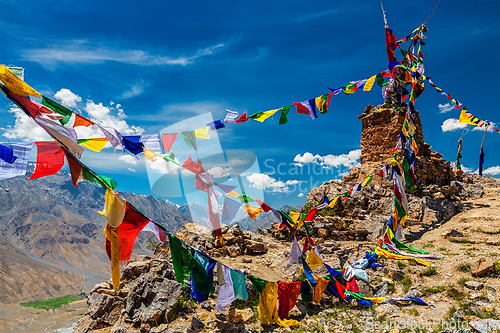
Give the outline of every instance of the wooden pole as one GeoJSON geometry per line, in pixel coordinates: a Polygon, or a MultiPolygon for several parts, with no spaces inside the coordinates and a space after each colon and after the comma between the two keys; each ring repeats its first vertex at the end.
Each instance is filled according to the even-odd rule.
{"type": "Polygon", "coordinates": [[[439,0],[432,11],[431,12],[427,18],[422,25],[426,25],[425,24],[432,14],[440,2],[440,0],[439,0]]]}
{"type": "Polygon", "coordinates": [[[383,5],[381,0],[381,6],[384,20],[385,28],[386,28],[388,27],[386,18],[384,8],[383,10],[383,5]]]}

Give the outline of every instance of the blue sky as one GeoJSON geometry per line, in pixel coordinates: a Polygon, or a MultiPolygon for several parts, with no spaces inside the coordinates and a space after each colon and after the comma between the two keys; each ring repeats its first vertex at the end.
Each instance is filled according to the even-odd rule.
{"type": "MultiPolygon", "coordinates": [[[[226,109],[252,114],[285,106],[328,93],[327,87],[336,88],[381,72],[387,68],[383,21],[379,2],[341,1],[136,1],[0,1],[0,28],[3,34],[0,63],[25,67],[25,81],[38,91],[61,102],[84,115],[114,126],[126,134],[151,134],[204,127],[206,119],[222,119],[226,109]]],[[[253,121],[231,125],[212,134],[212,140],[199,140],[199,156],[207,158],[207,170],[229,162],[229,184],[242,182],[248,193],[275,206],[303,204],[311,188],[339,175],[355,165],[362,124],[357,118],[367,104],[383,104],[380,88],[376,86],[370,92],[333,96],[328,114],[314,120],[304,115],[290,113],[288,125],[278,125],[279,113],[262,123],[253,121]],[[294,163],[302,160],[304,167],[299,173],[294,163]],[[239,179],[231,176],[243,173],[239,179]]],[[[442,1],[426,24],[429,29],[424,49],[426,73],[438,86],[458,100],[476,117],[500,124],[497,102],[500,72],[500,2],[494,1],[442,1]]],[[[153,193],[151,187],[158,175],[148,174],[143,157],[139,159],[106,148],[99,154],[86,151],[81,159],[98,173],[114,177],[119,185],[118,190],[160,195],[180,204],[193,200],[203,202],[204,196],[190,192],[187,184],[192,180],[182,178],[182,186],[177,186],[179,176],[172,176],[153,193]]],[[[423,122],[425,141],[448,160],[455,160],[457,141],[464,130],[443,131],[443,122],[459,116],[459,110],[444,111],[448,100],[426,83],[426,90],[416,103],[423,122]]],[[[397,37],[402,38],[423,22],[435,5],[434,1],[405,2],[384,1],[388,22],[397,37]]],[[[5,98],[0,104],[0,141],[10,142],[42,140],[31,121],[16,113],[9,101],[5,98]]],[[[464,136],[463,165],[473,171],[477,169],[482,132],[470,129],[464,136]]],[[[500,173],[500,133],[487,133],[485,143],[485,170],[498,177],[500,173]]],[[[179,140],[172,149],[181,162],[194,152],[179,140]]]]}

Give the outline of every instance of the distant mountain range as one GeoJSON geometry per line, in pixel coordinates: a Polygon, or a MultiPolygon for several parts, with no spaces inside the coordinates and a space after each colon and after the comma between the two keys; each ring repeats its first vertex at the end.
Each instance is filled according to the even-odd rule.
{"type": "MultiPolygon", "coordinates": [[[[69,174],[65,171],[61,171],[54,175],[32,180],[27,180],[34,170],[34,164],[29,164],[27,175],[0,181],[0,302],[26,301],[47,298],[76,293],[82,285],[93,286],[96,282],[108,279],[110,275],[110,264],[105,251],[105,239],[103,232],[106,222],[104,217],[96,212],[102,210],[104,205],[104,191],[99,185],[89,182],[80,182],[78,188],[73,185],[69,174]]],[[[172,232],[176,232],[185,224],[193,222],[209,227],[208,208],[196,202],[180,206],[169,201],[152,196],[130,193],[119,193],[147,216],[172,232]]],[[[260,227],[266,227],[277,220],[272,213],[261,213],[255,221],[249,218],[243,205],[230,225],[237,223],[244,229],[257,232],[260,227]]],[[[141,232],[134,248],[134,255],[151,253],[146,246],[150,238],[156,239],[150,232],[141,232]]],[[[222,205],[218,212],[222,216],[222,205]]]]}

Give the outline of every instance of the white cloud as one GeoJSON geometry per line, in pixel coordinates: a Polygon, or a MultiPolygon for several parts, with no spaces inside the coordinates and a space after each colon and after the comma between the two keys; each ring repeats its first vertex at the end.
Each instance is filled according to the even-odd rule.
{"type": "Polygon", "coordinates": [[[298,197],[303,197],[304,195],[304,193],[300,193],[299,192],[298,197]]]}
{"type": "Polygon", "coordinates": [[[137,165],[138,163],[138,159],[131,155],[123,154],[125,155],[121,155],[118,159],[128,164],[133,165],[137,165]]]}
{"type": "Polygon", "coordinates": [[[26,50],[23,54],[23,60],[27,60],[49,66],[53,66],[59,63],[74,64],[99,64],[110,61],[142,66],[175,65],[185,66],[190,64],[199,58],[213,54],[224,48],[226,44],[220,43],[195,50],[189,54],[178,56],[168,56],[154,55],[141,50],[119,49],[113,49],[107,46],[82,40],[79,41],[67,41],[62,44],[48,48],[32,49],[26,50]]]}
{"type": "MultiPolygon", "coordinates": [[[[153,162],[149,164],[151,168],[152,169],[162,174],[177,174],[179,169],[181,168],[181,167],[171,162],[169,162],[163,159],[158,158],[153,162]]],[[[175,159],[178,163],[179,162],[176,157],[175,159]]]]}
{"type": "Polygon", "coordinates": [[[484,174],[487,174],[492,176],[500,174],[500,166],[492,166],[494,167],[490,167],[484,170],[483,171],[484,174]]]}
{"type": "Polygon", "coordinates": [[[468,125],[459,123],[459,120],[455,118],[448,118],[450,119],[446,119],[441,126],[443,132],[459,130],[457,129],[463,129],[467,127],[467,126],[468,125]]]}
{"type": "Polygon", "coordinates": [[[121,96],[122,99],[126,99],[134,97],[142,94],[147,85],[141,80],[140,82],[131,86],[129,90],[125,91],[121,96]]]}
{"type": "Polygon", "coordinates": [[[126,169],[132,172],[136,172],[136,170],[132,168],[128,168],[126,169]]]}
{"type": "Polygon", "coordinates": [[[214,167],[206,171],[209,173],[215,176],[214,177],[214,178],[218,178],[229,177],[229,171],[233,169],[234,168],[230,167],[229,168],[217,166],[218,167],[214,167]]]}
{"type": "Polygon", "coordinates": [[[361,149],[357,149],[349,152],[348,154],[334,155],[331,154],[323,156],[318,155],[314,155],[308,152],[304,153],[302,156],[299,154],[294,157],[294,162],[298,162],[297,165],[302,167],[302,164],[311,163],[315,163],[323,166],[328,168],[335,167],[343,166],[351,168],[360,166],[359,160],[361,153],[361,149]]]}
{"type": "Polygon", "coordinates": [[[277,180],[269,175],[260,173],[252,173],[250,176],[246,176],[252,187],[259,189],[270,190],[273,192],[283,192],[287,193],[291,190],[287,187],[291,185],[296,185],[301,182],[297,180],[290,180],[285,182],[277,180]]]}
{"type": "Polygon", "coordinates": [[[57,92],[54,96],[55,99],[59,100],[62,105],[69,108],[76,108],[77,104],[77,102],[81,102],[82,101],[81,97],[80,97],[69,90],[70,89],[63,88],[57,92]]]}
{"type": "Polygon", "coordinates": [[[10,125],[0,128],[4,131],[3,136],[11,140],[21,139],[26,142],[33,141],[38,141],[53,140],[45,131],[42,127],[38,126],[35,122],[20,109],[16,106],[9,109],[9,113],[13,114],[15,118],[15,122],[13,126],[10,125]]]}
{"type": "Polygon", "coordinates": [[[440,111],[440,113],[446,113],[455,109],[453,105],[449,103],[445,103],[447,104],[438,104],[438,107],[440,111]]]}

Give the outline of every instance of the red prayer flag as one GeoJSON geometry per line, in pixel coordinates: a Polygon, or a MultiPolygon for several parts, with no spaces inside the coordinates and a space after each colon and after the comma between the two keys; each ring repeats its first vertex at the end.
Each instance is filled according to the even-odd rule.
{"type": "Polygon", "coordinates": [[[278,300],[279,302],[278,315],[280,319],[290,319],[289,315],[289,311],[291,311],[296,304],[300,293],[301,283],[300,281],[294,282],[286,282],[278,281],[278,300]]]}
{"type": "Polygon", "coordinates": [[[309,211],[306,216],[304,220],[305,221],[312,221],[317,211],[317,207],[315,207],[309,211]]]}
{"type": "Polygon", "coordinates": [[[27,111],[32,118],[35,118],[43,114],[54,115],[55,113],[54,111],[41,104],[31,100],[27,97],[22,96],[11,93],[9,93],[9,97],[17,104],[22,108],[27,111]]]}
{"type": "Polygon", "coordinates": [[[82,180],[82,170],[83,168],[81,164],[77,162],[73,156],[69,153],[65,151],[64,151],[70,170],[71,176],[73,183],[74,186],[78,187],[77,183],[82,180]]]}
{"type": "Polygon", "coordinates": [[[247,116],[247,112],[245,112],[235,121],[238,123],[244,122],[249,120],[249,118],[247,116]]]}
{"type": "Polygon", "coordinates": [[[272,209],[269,205],[265,204],[262,200],[258,199],[254,200],[257,202],[266,213],[272,210],[272,209]]]}
{"type": "Polygon", "coordinates": [[[386,47],[388,59],[389,62],[394,61],[396,61],[396,59],[394,51],[396,47],[397,38],[395,36],[392,32],[392,30],[387,27],[386,28],[386,47]]]}
{"type": "Polygon", "coordinates": [[[194,162],[191,157],[191,155],[190,155],[183,164],[182,167],[196,174],[204,173],[206,172],[204,168],[202,167],[201,162],[198,158],[198,163],[194,162]]]}
{"type": "Polygon", "coordinates": [[[166,153],[170,152],[170,150],[177,137],[178,133],[168,133],[166,134],[162,134],[162,144],[164,149],[166,153]]]}
{"type": "Polygon", "coordinates": [[[75,115],[75,120],[73,126],[73,127],[82,126],[87,127],[91,125],[94,125],[95,123],[84,117],[76,113],[74,113],[75,115]]]}
{"type": "MultiPolygon", "coordinates": [[[[149,222],[149,218],[145,217],[134,209],[128,201],[126,204],[127,205],[125,215],[123,221],[119,227],[119,256],[120,264],[124,264],[129,261],[131,256],[134,244],[138,234],[149,222]]],[[[106,250],[109,258],[111,258],[111,245],[110,241],[106,238],[106,250]]]]}
{"type": "Polygon", "coordinates": [[[64,153],[62,148],[54,141],[40,141],[35,143],[37,147],[37,155],[35,171],[34,172],[29,179],[33,179],[46,176],[55,174],[63,167],[64,163],[64,153]]]}

